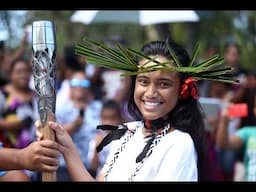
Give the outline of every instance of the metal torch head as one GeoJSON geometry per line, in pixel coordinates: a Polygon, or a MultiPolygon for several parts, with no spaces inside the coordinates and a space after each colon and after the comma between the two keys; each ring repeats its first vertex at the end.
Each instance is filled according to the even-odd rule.
{"type": "Polygon", "coordinates": [[[50,58],[54,57],[55,58],[56,57],[55,52],[56,54],[56,34],[55,25],[53,21],[41,20],[39,21],[34,21],[32,25],[32,44],[33,50],[34,52],[39,51],[47,51],[47,54],[48,52],[50,58]]]}
{"type": "Polygon", "coordinates": [[[56,94],[56,66],[55,62],[56,54],[56,37],[55,26],[54,22],[45,20],[40,20],[32,22],[32,54],[33,56],[32,61],[32,65],[34,81],[34,87],[38,97],[38,106],[40,118],[43,124],[46,122],[47,116],[47,112],[55,112],[56,94]]]}

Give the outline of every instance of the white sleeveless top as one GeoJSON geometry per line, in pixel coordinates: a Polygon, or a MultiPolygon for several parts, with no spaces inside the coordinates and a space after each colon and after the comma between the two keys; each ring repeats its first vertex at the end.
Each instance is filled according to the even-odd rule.
{"type": "Polygon", "coordinates": [[[126,123],[128,129],[137,130],[125,145],[124,149],[118,154],[118,157],[111,167],[111,159],[113,163],[114,156],[127,134],[121,137],[121,139],[112,143],[111,149],[106,163],[101,172],[103,174],[110,170],[105,180],[108,181],[198,181],[197,162],[197,156],[193,141],[189,134],[179,130],[175,130],[168,133],[161,138],[159,143],[153,148],[151,155],[147,158],[145,160],[138,172],[134,171],[138,168],[138,162],[136,165],[136,158],[142,151],[147,141],[142,133],[143,123],[139,121],[137,121],[126,123]],[[136,173],[132,180],[129,179],[134,172],[136,173]]]}

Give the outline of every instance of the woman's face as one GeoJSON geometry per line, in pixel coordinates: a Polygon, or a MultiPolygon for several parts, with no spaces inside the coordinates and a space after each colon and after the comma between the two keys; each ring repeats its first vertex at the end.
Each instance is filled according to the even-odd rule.
{"type": "Polygon", "coordinates": [[[18,63],[16,63],[11,73],[11,80],[13,85],[20,88],[26,88],[28,87],[31,74],[31,71],[28,64],[23,62],[24,61],[18,61],[18,63]]]}
{"type": "MultiPolygon", "coordinates": [[[[153,120],[157,119],[161,117],[165,117],[176,105],[178,100],[180,87],[180,78],[178,72],[173,72],[161,70],[157,70],[152,72],[139,74],[136,78],[135,87],[134,97],[135,103],[145,119],[149,120],[153,120]]],[[[160,56],[157,59],[158,61],[163,62],[167,61],[166,57],[160,56]]],[[[146,61],[143,60],[138,63],[142,64],[146,61]]],[[[152,62],[148,65],[153,64],[152,62]]]]}

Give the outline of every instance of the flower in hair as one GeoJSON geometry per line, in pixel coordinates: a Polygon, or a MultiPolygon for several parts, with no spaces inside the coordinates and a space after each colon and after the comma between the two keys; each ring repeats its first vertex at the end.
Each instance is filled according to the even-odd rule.
{"type": "Polygon", "coordinates": [[[195,82],[197,82],[197,80],[191,77],[190,77],[186,79],[182,86],[180,95],[182,99],[186,99],[189,98],[190,94],[194,99],[198,99],[199,96],[198,96],[195,85],[195,82]]]}

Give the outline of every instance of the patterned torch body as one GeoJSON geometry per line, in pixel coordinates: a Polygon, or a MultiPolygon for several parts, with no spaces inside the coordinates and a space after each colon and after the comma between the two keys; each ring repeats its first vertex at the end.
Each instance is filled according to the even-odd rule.
{"type": "MultiPolygon", "coordinates": [[[[35,91],[37,95],[37,103],[41,124],[42,126],[41,131],[43,135],[43,139],[55,140],[55,135],[53,131],[48,126],[48,121],[55,121],[55,117],[56,91],[56,64],[55,66],[56,50],[55,25],[52,21],[43,20],[39,21],[34,21],[32,25],[32,66],[34,82],[35,91]]],[[[42,172],[42,181],[56,181],[56,173],[42,172]]]]}
{"type": "Polygon", "coordinates": [[[35,89],[38,97],[38,105],[39,113],[42,125],[44,127],[47,120],[47,115],[48,111],[55,113],[56,93],[56,64],[55,66],[56,49],[55,26],[53,22],[49,21],[34,21],[32,27],[32,43],[33,63],[32,65],[33,69],[33,73],[35,89]]]}

